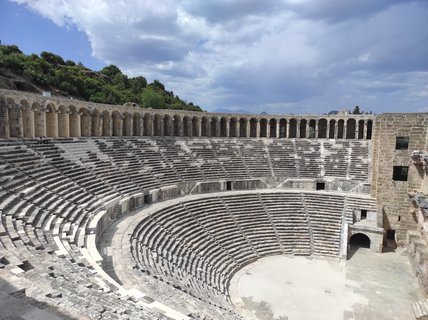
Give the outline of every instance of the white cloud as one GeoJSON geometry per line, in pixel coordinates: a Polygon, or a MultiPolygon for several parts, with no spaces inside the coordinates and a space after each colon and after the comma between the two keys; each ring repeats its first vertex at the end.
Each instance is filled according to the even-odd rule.
{"type": "Polygon", "coordinates": [[[14,0],[61,26],[76,25],[90,40],[94,56],[108,63],[115,64],[130,75],[142,74],[150,80],[158,79],[181,97],[212,110],[218,107],[249,110],[255,112],[325,112],[347,105],[351,108],[356,105],[378,112],[400,109],[400,105],[419,110],[425,104],[428,110],[428,99],[425,93],[428,79],[428,7],[424,1],[373,0],[326,0],[322,2],[311,0],[231,0],[191,1],[177,0],[149,1],[127,0],[120,1],[94,0],[14,0]]]}

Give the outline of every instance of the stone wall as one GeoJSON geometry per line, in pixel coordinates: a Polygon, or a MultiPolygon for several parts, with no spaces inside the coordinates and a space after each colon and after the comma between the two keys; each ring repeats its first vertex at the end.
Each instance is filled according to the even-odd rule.
{"type": "Polygon", "coordinates": [[[137,104],[128,103],[122,106],[100,104],[56,97],[46,97],[30,93],[0,89],[0,137],[30,138],[39,136],[58,137],[134,136],[229,137],[303,138],[348,139],[371,139],[374,115],[273,115],[247,114],[243,115],[226,113],[195,112],[179,110],[163,110],[147,108],[140,108],[137,104]]]}
{"type": "Polygon", "coordinates": [[[374,126],[374,132],[372,140],[372,196],[376,198],[381,211],[383,214],[383,226],[391,238],[392,232],[387,230],[395,230],[395,239],[398,244],[403,244],[405,240],[407,230],[416,228],[416,222],[410,211],[411,202],[408,193],[419,189],[427,183],[422,181],[424,176],[421,172],[413,163],[410,157],[413,150],[424,150],[426,146],[426,141],[428,121],[428,113],[423,114],[384,114],[377,116],[374,126]],[[393,181],[393,170],[394,166],[408,166],[408,177],[407,181],[393,181]],[[407,150],[396,150],[396,137],[409,137],[409,144],[407,150]]]}

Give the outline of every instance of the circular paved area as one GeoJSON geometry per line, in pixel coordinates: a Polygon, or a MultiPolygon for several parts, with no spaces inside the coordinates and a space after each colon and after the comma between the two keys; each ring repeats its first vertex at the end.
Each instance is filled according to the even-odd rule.
{"type": "Polygon", "coordinates": [[[333,258],[285,256],[275,256],[263,258],[241,269],[234,277],[231,282],[230,292],[233,303],[239,312],[247,319],[272,320],[294,320],[327,319],[331,320],[366,319],[395,319],[399,320],[414,319],[411,307],[411,302],[421,299],[425,296],[413,274],[407,257],[398,253],[387,253],[379,254],[373,253],[366,249],[360,249],[346,262],[333,258]]]}

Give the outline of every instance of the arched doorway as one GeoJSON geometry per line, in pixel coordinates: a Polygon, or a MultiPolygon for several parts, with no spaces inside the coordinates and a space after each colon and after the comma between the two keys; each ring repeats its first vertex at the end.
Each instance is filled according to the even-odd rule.
{"type": "Polygon", "coordinates": [[[366,235],[362,233],[357,233],[353,235],[352,235],[349,241],[349,245],[352,247],[357,248],[370,248],[370,244],[371,244],[370,238],[366,235]]]}

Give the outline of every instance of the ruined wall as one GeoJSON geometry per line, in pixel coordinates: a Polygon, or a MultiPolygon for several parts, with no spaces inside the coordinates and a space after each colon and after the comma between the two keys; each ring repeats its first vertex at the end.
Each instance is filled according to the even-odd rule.
{"type": "MultiPolygon", "coordinates": [[[[423,182],[424,174],[420,169],[414,165],[410,157],[413,150],[422,150],[426,148],[426,143],[428,120],[428,113],[422,114],[383,114],[376,117],[374,128],[372,147],[372,196],[377,198],[378,205],[383,213],[383,221],[385,230],[395,230],[395,239],[398,244],[403,244],[405,240],[407,230],[416,228],[417,226],[415,219],[411,213],[411,203],[408,193],[414,190],[419,190],[423,185],[426,189],[426,181],[423,182]],[[408,176],[407,181],[394,181],[393,176],[394,166],[408,166],[408,176]],[[396,137],[409,137],[409,144],[407,150],[396,150],[396,137]]],[[[388,231],[389,238],[394,233],[388,231]]]]}

